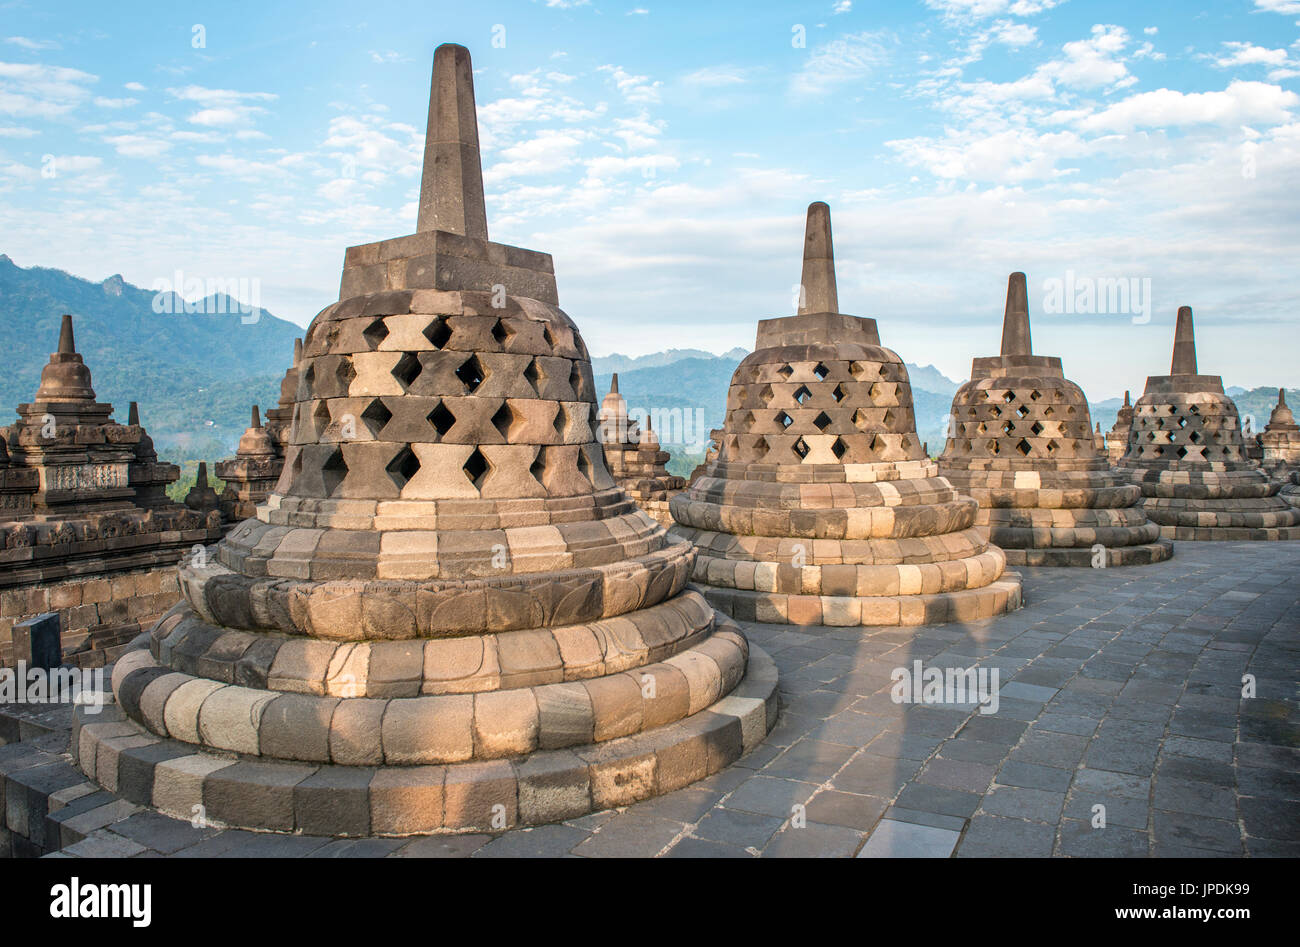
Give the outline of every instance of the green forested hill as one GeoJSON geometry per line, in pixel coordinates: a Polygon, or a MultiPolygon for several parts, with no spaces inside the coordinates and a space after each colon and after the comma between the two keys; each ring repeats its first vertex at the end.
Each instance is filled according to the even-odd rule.
{"type": "Polygon", "coordinates": [[[196,456],[213,459],[230,453],[248,421],[250,404],[273,406],[278,397],[279,380],[292,360],[293,340],[303,330],[260,309],[245,316],[225,294],[204,299],[199,312],[186,313],[178,297],[163,297],[163,312],[155,312],[155,292],[125,283],[119,275],[96,283],[54,269],[17,267],[7,256],[0,254],[0,349],[4,354],[5,371],[0,372],[0,424],[12,422],[17,404],[33,399],[42,369],[57,346],[61,315],[72,313],[77,348],[91,369],[97,400],[113,403],[116,418],[124,423],[128,401],[139,401],[142,421],[161,452],[174,456],[196,456]]]}

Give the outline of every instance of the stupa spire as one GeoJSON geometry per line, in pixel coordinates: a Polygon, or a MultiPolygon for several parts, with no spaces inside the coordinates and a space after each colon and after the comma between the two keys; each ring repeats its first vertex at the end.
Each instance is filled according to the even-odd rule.
{"type": "Polygon", "coordinates": [[[255,403],[252,407],[250,428],[259,429],[262,427],[260,415],[258,406],[255,403]]]}
{"type": "Polygon", "coordinates": [[[1000,355],[1004,356],[1032,354],[1030,327],[1028,307],[1026,276],[1023,272],[1014,272],[1009,276],[1000,355]]]}
{"type": "Polygon", "coordinates": [[[1178,311],[1170,375],[1188,374],[1198,375],[1194,335],[1193,315],[1191,307],[1183,306],[1178,311]]]}
{"type": "Polygon", "coordinates": [[[418,232],[440,230],[482,240],[488,237],[470,53],[464,46],[444,43],[435,50],[417,228],[418,232]]]}
{"type": "Polygon", "coordinates": [[[76,351],[73,331],[72,316],[69,314],[63,314],[62,318],[60,336],[57,351],[60,354],[75,354],[76,351]]]}
{"type": "Polygon", "coordinates": [[[832,235],[829,206],[823,202],[810,203],[807,211],[806,234],[803,258],[799,314],[826,312],[839,313],[834,263],[832,235]]]}
{"type": "Polygon", "coordinates": [[[612,381],[610,393],[619,393],[619,382],[618,373],[612,373],[612,381]]]}
{"type": "Polygon", "coordinates": [[[134,401],[129,402],[128,415],[128,425],[139,426],[139,418],[138,403],[134,401]]]}
{"type": "Polygon", "coordinates": [[[293,360],[292,364],[295,368],[299,366],[302,358],[303,346],[303,339],[297,336],[294,340],[293,360]]]}
{"type": "Polygon", "coordinates": [[[1130,390],[1125,390],[1123,406],[1127,408],[1132,406],[1130,401],[1131,395],[1130,390]]]}

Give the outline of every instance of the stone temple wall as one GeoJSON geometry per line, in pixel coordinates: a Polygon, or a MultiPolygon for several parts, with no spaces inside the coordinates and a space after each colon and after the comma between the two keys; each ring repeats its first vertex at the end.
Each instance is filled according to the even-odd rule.
{"type": "Polygon", "coordinates": [[[62,646],[66,662],[85,668],[99,667],[112,662],[143,627],[148,628],[181,597],[175,565],[167,565],[159,568],[81,578],[29,587],[0,590],[0,666],[13,666],[12,629],[15,622],[47,612],[57,612],[60,617],[62,646]]]}

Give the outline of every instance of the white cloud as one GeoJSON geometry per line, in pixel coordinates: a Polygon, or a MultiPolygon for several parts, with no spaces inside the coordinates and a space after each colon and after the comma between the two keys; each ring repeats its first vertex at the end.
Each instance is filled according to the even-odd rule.
{"type": "Polygon", "coordinates": [[[11,44],[33,51],[56,49],[61,48],[58,42],[47,40],[34,40],[27,37],[19,36],[7,37],[5,42],[11,44]]]}
{"type": "Polygon", "coordinates": [[[821,95],[840,85],[865,79],[888,60],[882,34],[865,32],[842,36],[810,51],[807,61],[792,80],[792,91],[799,95],[821,95]]]}
{"type": "Polygon", "coordinates": [[[610,65],[601,65],[597,70],[609,74],[618,90],[629,103],[640,104],[654,104],[660,101],[659,89],[662,84],[658,81],[652,81],[646,76],[632,75],[621,67],[610,65]]]}
{"type": "Polygon", "coordinates": [[[501,161],[484,170],[485,183],[498,183],[510,178],[551,173],[565,169],[576,163],[579,150],[586,135],[575,130],[546,129],[539,132],[535,137],[518,142],[500,150],[501,161]]]}
{"type": "Polygon", "coordinates": [[[1208,124],[1228,127],[1252,123],[1279,124],[1293,120],[1290,110],[1300,103],[1300,95],[1271,84],[1236,80],[1223,91],[1188,93],[1167,89],[1136,94],[1101,111],[1081,119],[1077,124],[1081,130],[1127,132],[1142,127],[1162,128],[1208,124]]]}
{"type": "Polygon", "coordinates": [[[688,85],[704,87],[719,87],[744,84],[747,80],[747,69],[730,65],[713,66],[703,67],[685,75],[681,80],[688,85]]]}
{"type": "Polygon", "coordinates": [[[1027,45],[1034,42],[1037,37],[1037,31],[1035,27],[1022,23],[1014,23],[1010,21],[1000,21],[994,26],[993,37],[996,41],[1009,46],[1016,47],[1027,45]]]}
{"type": "Polygon", "coordinates": [[[832,12],[835,15],[851,12],[852,6],[852,0],[837,0],[834,5],[832,12]]]}
{"type": "Polygon", "coordinates": [[[137,99],[128,97],[124,98],[117,98],[95,97],[94,104],[98,107],[112,109],[118,109],[130,107],[139,104],[137,99]]]}
{"type": "Polygon", "coordinates": [[[1258,11],[1271,12],[1290,15],[1295,14],[1300,14],[1300,0],[1255,0],[1255,6],[1258,11]]]}
{"type": "Polygon", "coordinates": [[[115,148],[117,153],[126,157],[149,158],[156,157],[170,150],[173,145],[167,140],[149,136],[139,135],[121,135],[106,137],[104,140],[115,148]]]}
{"type": "Polygon", "coordinates": [[[267,112],[263,107],[249,103],[274,101],[279,97],[273,93],[257,92],[244,92],[191,85],[181,88],[171,88],[167,90],[173,98],[198,104],[201,108],[186,119],[191,123],[209,127],[226,127],[249,124],[259,115],[267,112]]]}
{"type": "Polygon", "coordinates": [[[1226,41],[1222,44],[1226,52],[1216,57],[1211,57],[1215,65],[1220,68],[1229,68],[1248,65],[1280,66],[1288,61],[1288,53],[1286,49],[1269,49],[1251,44],[1247,42],[1226,41]]]}
{"type": "Polygon", "coordinates": [[[125,84],[124,88],[130,91],[137,92],[142,92],[147,90],[147,87],[140,83],[132,81],[125,84]]]}
{"type": "Polygon", "coordinates": [[[1029,16],[1051,9],[1059,4],[1063,0],[925,0],[927,7],[941,12],[945,19],[952,21],[973,20],[1008,14],[1019,16],[1029,16]]]}
{"type": "Polygon", "coordinates": [[[0,62],[0,113],[24,117],[51,118],[67,114],[89,97],[87,86],[98,81],[97,76],[68,67],[0,62]]]}
{"type": "Polygon", "coordinates": [[[39,132],[34,129],[16,126],[0,126],[0,138],[27,138],[36,136],[39,132]]]}
{"type": "Polygon", "coordinates": [[[1129,39],[1127,31],[1118,25],[1093,25],[1091,38],[1066,43],[1063,47],[1065,58],[1042,66],[1043,72],[1065,86],[1086,89],[1132,82],[1132,78],[1122,60],[1117,58],[1127,44],[1129,39]]]}

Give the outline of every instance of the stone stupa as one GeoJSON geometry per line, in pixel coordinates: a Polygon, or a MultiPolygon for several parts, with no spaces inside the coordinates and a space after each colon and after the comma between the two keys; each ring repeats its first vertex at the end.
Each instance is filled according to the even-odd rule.
{"type": "Polygon", "coordinates": [[[1020,576],[1004,572],[1005,555],[975,527],[977,503],[959,495],[926,456],[916,432],[910,383],[903,360],[880,344],[875,320],[838,312],[829,207],[819,201],[808,208],[800,303],[796,316],[759,321],[756,350],[742,361],[733,376],[717,458],[687,491],[670,502],[678,533],[699,547],[694,574],[716,608],[740,619],[806,625],[906,625],[988,617],[1020,606],[1020,576]]]}
{"type": "Polygon", "coordinates": [[[121,658],[112,677],[122,720],[80,716],[74,741],[81,767],[107,789],[172,815],[255,829],[348,836],[419,834],[553,821],[644,799],[718,772],[763,738],[775,717],[775,666],[687,584],[695,554],[690,544],[669,538],[609,477],[595,429],[596,405],[590,358],[573,322],[558,306],[550,256],[488,241],[469,52],[444,44],[435,51],[418,233],[347,250],[339,300],[315,317],[305,337],[286,466],[275,491],[206,558],[181,570],[185,599],[151,630],[148,647],[121,658]]]}
{"type": "Polygon", "coordinates": [[[76,349],[71,315],[62,316],[58,347],[45,367],[33,402],[19,405],[17,423],[0,429],[0,469],[0,586],[7,587],[167,565],[188,554],[194,544],[214,541],[220,535],[217,521],[171,501],[165,491],[179,476],[178,466],[160,461],[132,402],[127,425],[114,421],[112,404],[96,402],[90,369],[76,349]]]}
{"type": "Polygon", "coordinates": [[[628,414],[628,406],[618,389],[618,374],[613,373],[610,391],[604,397],[598,417],[599,434],[603,447],[606,464],[616,483],[635,499],[640,507],[662,525],[669,528],[673,523],[669,509],[669,500],[685,488],[685,480],[669,473],[666,468],[671,455],[663,450],[657,434],[653,430],[651,417],[647,413],[644,427],[628,414]]]}
{"type": "Polygon", "coordinates": [[[229,522],[239,522],[255,516],[257,506],[270,496],[283,470],[284,457],[271,433],[262,423],[258,407],[253,405],[250,425],[240,438],[235,457],[220,461],[215,466],[216,475],[226,483],[219,501],[223,519],[229,522]]]}
{"type": "Polygon", "coordinates": [[[1128,440],[1133,418],[1133,408],[1131,402],[1131,391],[1125,389],[1123,405],[1117,410],[1116,420],[1113,426],[1105,435],[1105,450],[1108,461],[1112,466],[1122,458],[1127,449],[1128,440]]]}
{"type": "Polygon", "coordinates": [[[1085,393],[1064,376],[1060,357],[1033,355],[1025,274],[1016,271],[1009,277],[1000,355],[973,359],[971,377],[955,394],[951,408],[952,428],[938,462],[940,471],[962,494],[974,497],[981,504],[977,523],[989,531],[990,540],[1004,550],[1009,563],[1018,565],[1111,566],[1152,563],[1171,557],[1173,544],[1160,539],[1160,525],[1151,522],[1140,507],[1141,490],[1111,472],[1109,461],[1098,445],[1099,429],[1094,430],[1085,393]]]}
{"type": "Polygon", "coordinates": [[[1262,465],[1269,476],[1286,481],[1290,472],[1300,468],[1300,425],[1296,422],[1293,412],[1286,402],[1285,389],[1278,388],[1278,404],[1272,409],[1266,428],[1257,437],[1262,450],[1262,465]]]}
{"type": "Polygon", "coordinates": [[[1237,408],[1224,391],[1221,377],[1198,373],[1192,310],[1183,306],[1178,312],[1170,374],[1148,377],[1144,394],[1134,406],[1134,418],[1127,451],[1117,468],[1143,491],[1143,507],[1150,518],[1161,525],[1163,537],[1176,540],[1257,540],[1300,539],[1300,512],[1278,495],[1280,484],[1271,481],[1256,462],[1247,459],[1237,408]]]}

